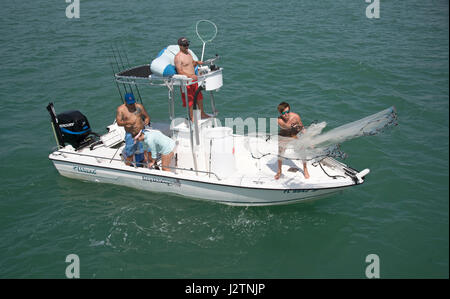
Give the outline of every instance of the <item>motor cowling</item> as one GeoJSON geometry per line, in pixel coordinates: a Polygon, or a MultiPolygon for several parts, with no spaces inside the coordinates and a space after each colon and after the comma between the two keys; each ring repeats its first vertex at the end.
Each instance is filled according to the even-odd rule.
{"type": "Polygon", "coordinates": [[[63,141],[72,145],[76,149],[80,148],[86,141],[91,132],[91,128],[88,121],[87,117],[80,112],[81,111],[72,110],[70,111],[63,112],[57,115],[58,122],[60,130],[62,135],[63,141]]]}

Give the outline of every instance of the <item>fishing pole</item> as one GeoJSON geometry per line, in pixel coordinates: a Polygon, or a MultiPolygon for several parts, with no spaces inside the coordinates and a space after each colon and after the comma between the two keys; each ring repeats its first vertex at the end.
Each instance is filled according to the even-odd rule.
{"type": "MultiPolygon", "coordinates": [[[[119,48],[118,48],[116,44],[116,48],[119,58],[120,61],[122,66],[122,71],[125,70],[125,66],[122,59],[119,48]]],[[[130,87],[130,92],[133,93],[132,86],[133,85],[128,86],[130,87]]]]}
{"type": "MultiPolygon", "coordinates": [[[[138,96],[140,100],[141,104],[143,104],[141,95],[138,87],[136,83],[135,86],[138,96]]],[[[131,66],[129,62],[128,56],[126,51],[123,51],[124,55],[128,65],[128,68],[131,68],[131,66]]],[[[121,44],[120,42],[120,46],[122,50],[123,50],[122,42],[121,44]]]]}
{"type": "Polygon", "coordinates": [[[113,80],[115,81],[119,94],[121,103],[123,103],[123,98],[122,93],[120,89],[120,87],[118,83],[115,78],[115,72],[112,62],[111,57],[108,57],[113,74],[113,80]]]}
{"type": "MultiPolygon", "coordinates": [[[[111,45],[111,49],[113,54],[114,59],[119,70],[120,71],[121,69],[117,60],[117,59],[114,49],[113,45],[111,45]]],[[[123,86],[125,90],[125,93],[128,93],[128,91],[125,84],[123,82],[123,86]]],[[[122,69],[123,71],[123,67],[122,65],[122,69]]]]}

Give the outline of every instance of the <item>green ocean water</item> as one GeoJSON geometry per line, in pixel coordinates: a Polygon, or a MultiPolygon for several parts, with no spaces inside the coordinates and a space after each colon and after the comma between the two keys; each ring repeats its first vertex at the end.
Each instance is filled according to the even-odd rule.
{"type": "MultiPolygon", "coordinates": [[[[366,255],[379,255],[381,278],[449,278],[449,5],[447,0],[380,1],[380,19],[366,18],[367,3],[363,0],[285,1],[116,1],[81,1],[79,19],[67,19],[65,0],[53,1],[9,1],[2,3],[0,26],[1,171],[0,220],[0,278],[65,278],[66,255],[73,253],[79,255],[81,278],[365,278],[366,255]],[[164,194],[143,192],[124,187],[90,183],[61,177],[47,157],[55,145],[46,106],[52,100],[58,112],[75,109],[86,115],[94,131],[103,133],[115,118],[115,110],[120,101],[109,63],[111,45],[121,45],[133,65],[149,63],[160,50],[184,35],[191,40],[191,49],[200,56],[201,44],[195,34],[195,22],[207,18],[218,26],[218,36],[206,49],[205,58],[220,54],[219,65],[224,68],[224,85],[214,98],[221,117],[276,117],[278,102],[288,101],[304,122],[325,121],[333,128],[393,106],[398,110],[399,125],[379,135],[352,140],[341,145],[348,157],[344,162],[358,169],[370,168],[371,172],[364,184],[328,198],[304,204],[256,208],[232,207],[164,194]]],[[[167,122],[167,91],[163,88],[140,88],[144,103],[153,121],[167,122]]],[[[180,102],[176,109],[179,115],[184,112],[180,102]]]]}

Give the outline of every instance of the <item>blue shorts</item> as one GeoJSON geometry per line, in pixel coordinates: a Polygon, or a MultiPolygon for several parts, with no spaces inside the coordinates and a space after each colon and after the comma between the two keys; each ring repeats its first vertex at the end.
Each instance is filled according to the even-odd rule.
{"type": "MultiPolygon", "coordinates": [[[[133,155],[141,156],[140,153],[143,156],[144,151],[142,142],[136,141],[135,143],[134,137],[133,139],[132,134],[127,132],[125,136],[125,147],[123,151],[123,154],[125,158],[129,157],[133,155]]],[[[136,159],[136,161],[138,160],[140,159],[136,159]]]]}

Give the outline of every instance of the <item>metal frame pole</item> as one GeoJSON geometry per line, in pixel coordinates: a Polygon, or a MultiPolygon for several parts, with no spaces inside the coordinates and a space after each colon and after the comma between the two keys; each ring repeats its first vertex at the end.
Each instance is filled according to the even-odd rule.
{"type": "Polygon", "coordinates": [[[197,169],[198,171],[197,162],[197,161],[195,153],[193,135],[193,128],[190,116],[189,104],[187,90],[186,81],[183,80],[182,83],[182,88],[184,93],[186,106],[187,108],[188,119],[190,135],[190,141],[192,156],[193,157],[194,169],[196,171],[196,175],[198,175],[197,169]]]}
{"type": "Polygon", "coordinates": [[[211,106],[214,117],[214,126],[217,127],[217,117],[216,119],[217,113],[215,105],[215,100],[213,95],[213,91],[211,89],[210,94],[210,96],[211,106]]]}

